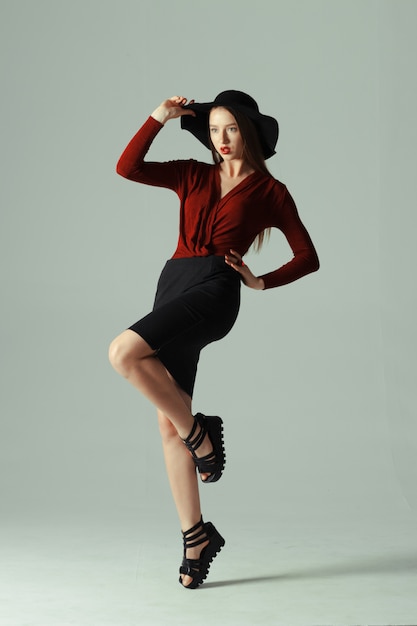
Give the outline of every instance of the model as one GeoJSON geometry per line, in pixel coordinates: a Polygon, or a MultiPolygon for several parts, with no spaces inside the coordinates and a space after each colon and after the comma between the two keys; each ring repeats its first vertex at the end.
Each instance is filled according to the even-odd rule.
{"type": "Polygon", "coordinates": [[[287,188],[269,173],[264,161],[273,155],[278,138],[278,123],[274,118],[260,113],[256,100],[241,91],[230,90],[220,93],[212,102],[200,103],[175,95],[158,106],[126,147],[117,164],[117,173],[130,180],[171,189],[178,195],[180,204],[178,248],[165,266],[159,279],[153,310],[112,341],[109,354],[112,366],[156,406],[168,477],[183,532],[183,559],[180,569],[180,584],[194,590],[206,579],[210,564],[226,542],[211,522],[203,522],[196,468],[203,483],[214,483],[221,477],[225,464],[222,418],[192,412],[192,398],[200,351],[207,345],[224,337],[233,327],[239,311],[241,283],[251,289],[262,290],[282,286],[318,269],[319,263],[314,246],[287,188]],[[192,160],[177,160],[161,163],[144,161],[153,140],[168,121],[181,117],[181,125],[212,151],[214,163],[209,164],[192,160]],[[255,276],[242,259],[252,245],[260,247],[269,230],[275,227],[283,232],[293,253],[288,263],[262,276],[255,276]]]}

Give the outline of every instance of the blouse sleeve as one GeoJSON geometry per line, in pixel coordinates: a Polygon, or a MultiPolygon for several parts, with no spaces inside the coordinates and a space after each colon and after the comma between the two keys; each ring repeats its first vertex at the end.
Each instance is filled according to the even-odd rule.
{"type": "Polygon", "coordinates": [[[130,180],[150,185],[168,188],[178,192],[181,183],[182,175],[182,165],[186,164],[186,161],[151,162],[145,162],[144,159],[155,137],[163,127],[162,124],[150,116],[130,141],[123,152],[118,161],[116,168],[116,172],[120,175],[130,180]]]}
{"type": "Polygon", "coordinates": [[[310,236],[300,218],[294,201],[287,189],[285,187],[285,196],[278,212],[278,218],[275,226],[279,228],[285,236],[292,250],[294,256],[289,262],[274,271],[261,276],[265,284],[265,289],[281,286],[287,284],[319,269],[319,260],[310,236]]]}

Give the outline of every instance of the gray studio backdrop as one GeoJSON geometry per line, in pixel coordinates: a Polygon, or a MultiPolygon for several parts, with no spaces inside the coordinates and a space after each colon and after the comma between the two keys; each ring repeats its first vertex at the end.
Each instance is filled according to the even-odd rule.
{"type": "MultiPolygon", "coordinates": [[[[174,93],[206,101],[228,87],[251,93],[263,111],[279,118],[281,130],[277,156],[268,163],[273,174],[288,185],[317,247],[322,266],[319,272],[292,285],[262,293],[244,290],[241,315],[231,335],[202,354],[194,409],[224,416],[228,453],[227,473],[217,489],[204,491],[204,509],[238,519],[241,514],[279,517],[361,515],[371,517],[416,510],[415,335],[415,180],[416,164],[415,1],[278,1],[240,2],[97,0],[3,2],[1,8],[2,115],[1,260],[1,471],[3,516],[32,518],[73,515],[176,517],[167,485],[153,408],[110,369],[106,349],[111,338],[150,309],[159,272],[176,245],[178,202],[173,193],[128,182],[115,175],[115,163],[126,143],[157,104],[174,93]]],[[[153,160],[192,157],[209,161],[210,154],[173,121],[160,133],[149,154],[153,160]]],[[[274,269],[289,258],[290,250],[281,234],[276,233],[260,255],[250,254],[246,260],[257,274],[274,269]]]]}

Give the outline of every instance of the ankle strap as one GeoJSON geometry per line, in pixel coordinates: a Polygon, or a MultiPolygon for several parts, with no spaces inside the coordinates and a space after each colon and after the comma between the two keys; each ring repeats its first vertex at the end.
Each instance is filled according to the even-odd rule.
{"type": "Polygon", "coordinates": [[[183,440],[188,449],[195,451],[199,448],[203,441],[207,433],[207,431],[204,422],[204,416],[198,412],[194,417],[194,421],[192,429],[190,433],[187,438],[183,440]],[[193,438],[198,425],[200,426],[200,430],[193,440],[193,438]]]}
{"type": "Polygon", "coordinates": [[[201,516],[200,521],[194,526],[190,529],[186,531],[182,531],[183,537],[184,550],[187,548],[192,548],[197,546],[207,540],[207,534],[205,529],[205,525],[201,516]]]}
{"type": "Polygon", "coordinates": [[[204,524],[202,516],[201,515],[200,521],[194,526],[188,530],[186,531],[182,531],[182,533],[185,539],[188,535],[192,534],[197,531],[197,529],[203,526],[204,526],[204,524]]]}

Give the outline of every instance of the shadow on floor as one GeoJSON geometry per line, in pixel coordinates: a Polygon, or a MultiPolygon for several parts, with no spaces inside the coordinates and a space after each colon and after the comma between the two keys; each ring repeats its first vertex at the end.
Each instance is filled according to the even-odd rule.
{"type": "Polygon", "coordinates": [[[417,554],[412,555],[408,554],[386,555],[374,556],[344,563],[338,563],[312,566],[301,570],[288,571],[275,574],[255,576],[245,578],[205,583],[201,588],[209,588],[249,584],[313,578],[326,578],[338,576],[352,576],[364,574],[372,574],[383,575],[397,573],[408,573],[415,572],[417,575],[417,554]]]}

